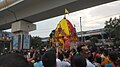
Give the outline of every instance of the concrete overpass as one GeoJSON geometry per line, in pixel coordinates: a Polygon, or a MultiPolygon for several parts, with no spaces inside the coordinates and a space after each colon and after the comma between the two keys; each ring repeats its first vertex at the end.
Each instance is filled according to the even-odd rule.
{"type": "MultiPolygon", "coordinates": [[[[99,5],[114,1],[117,1],[115,0],[25,0],[13,6],[7,8],[1,11],[0,12],[0,30],[3,30],[11,28],[11,24],[15,22],[20,20],[24,20],[29,22],[32,23],[43,20],[58,16],[64,14],[64,8],[66,8],[71,12],[72,12],[88,8],[99,5]]],[[[4,3],[7,4],[7,3],[8,2],[4,3]]]]}

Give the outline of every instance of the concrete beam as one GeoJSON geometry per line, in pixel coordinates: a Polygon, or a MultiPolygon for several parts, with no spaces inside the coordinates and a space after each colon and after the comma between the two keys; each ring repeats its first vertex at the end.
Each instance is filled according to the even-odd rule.
{"type": "Polygon", "coordinates": [[[9,9],[4,10],[0,12],[0,30],[5,29],[11,28],[11,23],[12,23],[18,20],[22,20],[20,19],[28,21],[32,23],[43,20],[47,19],[61,15],[65,14],[64,13],[64,9],[66,8],[69,9],[70,12],[72,12],[84,9],[95,6],[110,2],[115,1],[117,0],[38,0],[32,1],[34,0],[24,0],[24,1],[14,6],[9,8],[9,9]],[[3,27],[3,25],[6,26],[8,27],[3,27]]]}
{"type": "Polygon", "coordinates": [[[19,31],[24,32],[29,32],[35,30],[36,30],[36,25],[23,20],[19,20],[21,21],[17,21],[13,23],[12,24],[12,32],[21,32],[19,31]]]}

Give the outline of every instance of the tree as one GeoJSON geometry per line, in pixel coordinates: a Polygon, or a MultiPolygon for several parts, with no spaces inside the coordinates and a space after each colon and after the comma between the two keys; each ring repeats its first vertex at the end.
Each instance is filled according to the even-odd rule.
{"type": "Polygon", "coordinates": [[[31,46],[35,48],[37,48],[41,46],[42,44],[41,38],[36,36],[35,37],[31,37],[31,46]]]}
{"type": "Polygon", "coordinates": [[[98,43],[98,38],[94,36],[91,36],[90,40],[93,45],[95,45],[95,43],[98,43]]]}
{"type": "Polygon", "coordinates": [[[109,39],[112,40],[112,41],[115,45],[119,45],[120,43],[120,17],[118,18],[115,17],[114,19],[110,18],[110,20],[105,22],[105,27],[104,28],[105,32],[109,35],[109,39]],[[111,38],[112,38],[113,39],[111,39],[111,38]]]}

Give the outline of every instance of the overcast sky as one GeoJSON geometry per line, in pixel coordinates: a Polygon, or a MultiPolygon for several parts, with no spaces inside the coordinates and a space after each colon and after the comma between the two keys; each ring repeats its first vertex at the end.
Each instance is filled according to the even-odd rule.
{"type": "MultiPolygon", "coordinates": [[[[104,28],[105,24],[105,21],[110,19],[110,17],[119,17],[120,15],[120,0],[110,3],[105,4],[98,6],[82,10],[71,13],[70,14],[66,16],[69,21],[74,25],[75,24],[77,32],[80,31],[80,18],[81,16],[82,27],[83,31],[85,31],[97,29],[104,28]]],[[[34,23],[35,25],[36,23],[36,27],[37,27],[35,31],[30,32],[31,35],[33,36],[48,37],[52,30],[54,30],[60,21],[61,20],[62,20],[64,16],[63,15],[61,16],[55,17],[53,18],[38,22],[34,23]]]]}
{"type": "MultiPolygon", "coordinates": [[[[75,24],[77,32],[80,31],[80,16],[81,18],[83,32],[84,31],[97,29],[104,28],[105,24],[106,19],[107,20],[109,20],[110,17],[119,17],[120,15],[120,0],[118,1],[116,1],[111,3],[105,4],[98,6],[82,10],[71,13],[68,15],[67,14],[67,18],[73,25],[75,24]]],[[[51,31],[55,29],[60,20],[62,20],[64,16],[62,16],[64,15],[60,16],[46,20],[35,23],[37,25],[37,29],[34,31],[33,31],[29,33],[33,36],[48,37],[51,32],[51,31]]]]}

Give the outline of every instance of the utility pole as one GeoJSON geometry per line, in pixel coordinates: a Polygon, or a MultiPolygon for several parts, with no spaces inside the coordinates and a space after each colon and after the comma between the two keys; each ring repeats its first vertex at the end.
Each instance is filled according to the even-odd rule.
{"type": "Polygon", "coordinates": [[[80,24],[81,36],[81,45],[83,45],[83,36],[82,27],[81,20],[81,16],[80,19],[80,24]]]}

